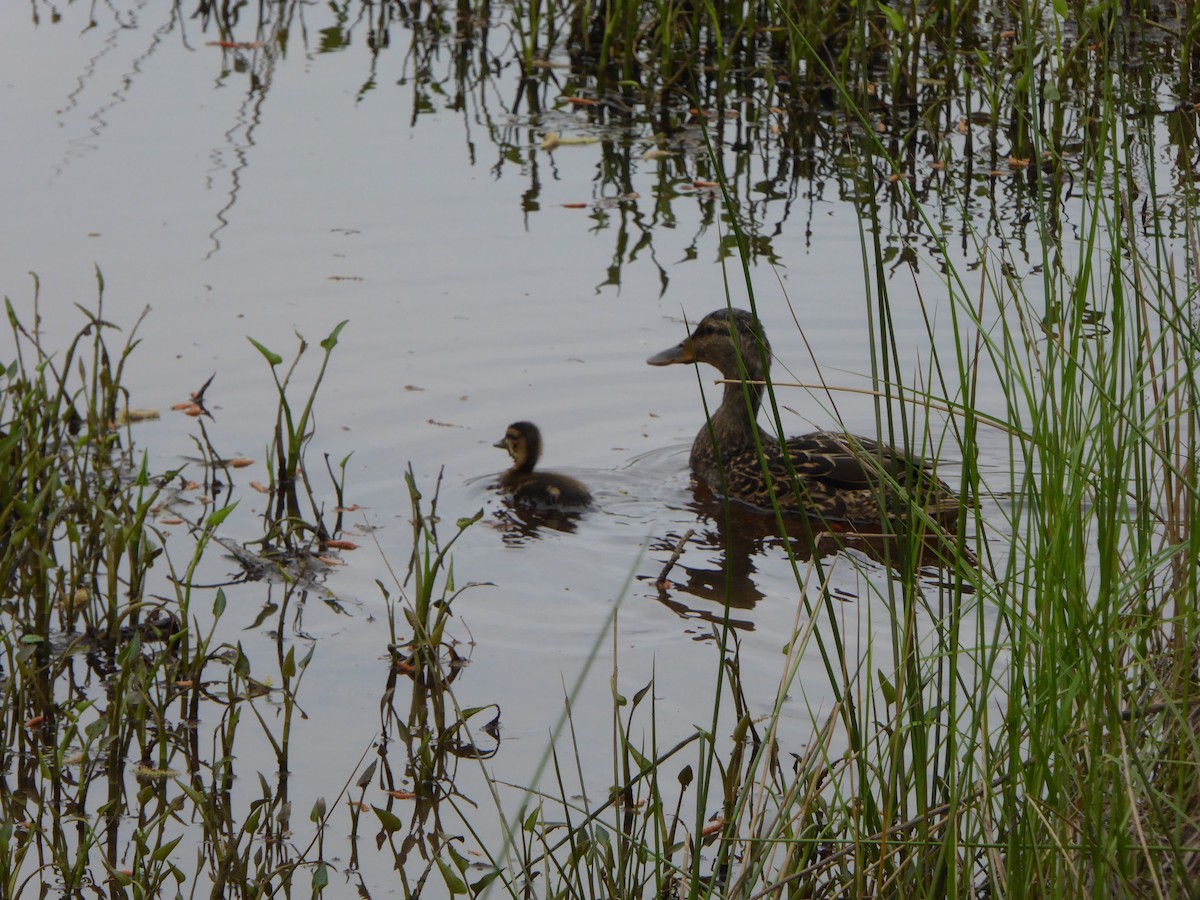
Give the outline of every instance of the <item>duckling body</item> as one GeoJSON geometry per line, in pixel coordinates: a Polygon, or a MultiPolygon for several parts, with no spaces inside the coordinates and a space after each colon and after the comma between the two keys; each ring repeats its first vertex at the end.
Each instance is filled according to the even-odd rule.
{"type": "Polygon", "coordinates": [[[765,387],[751,382],[764,381],[769,372],[770,347],[762,328],[748,311],[722,308],[704,317],[684,341],[647,359],[654,366],[704,362],[716,367],[727,380],[722,402],[696,436],[689,459],[694,474],[721,495],[762,508],[771,508],[771,491],[754,443],[756,431],[775,495],[782,509],[820,518],[855,523],[878,523],[888,516],[881,497],[893,513],[902,501],[901,493],[914,497],[932,517],[948,522],[956,517],[961,504],[949,487],[935,477],[924,462],[874,440],[833,432],[815,432],[791,438],[782,443],[758,428],[755,422],[765,387]]]}
{"type": "Polygon", "coordinates": [[[591,505],[592,497],[588,488],[576,479],[558,473],[534,471],[541,454],[542,443],[539,429],[533,423],[522,421],[508,426],[504,437],[493,446],[507,450],[514,465],[500,476],[500,488],[510,494],[514,502],[532,506],[555,508],[583,508],[591,505]]]}

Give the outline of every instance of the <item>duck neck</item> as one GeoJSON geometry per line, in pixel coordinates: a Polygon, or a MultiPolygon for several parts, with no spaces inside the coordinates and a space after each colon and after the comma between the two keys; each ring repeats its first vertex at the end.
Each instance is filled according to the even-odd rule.
{"type": "MultiPolygon", "coordinates": [[[[762,398],[763,386],[758,384],[731,383],[725,385],[722,401],[720,405],[711,417],[711,426],[719,444],[727,447],[752,445],[754,441],[755,422],[762,398]]],[[[753,374],[749,378],[757,380],[753,374]]]]}
{"type": "Polygon", "coordinates": [[[514,458],[513,465],[509,471],[512,474],[528,474],[533,472],[536,462],[536,457],[526,455],[520,457],[514,458]]]}

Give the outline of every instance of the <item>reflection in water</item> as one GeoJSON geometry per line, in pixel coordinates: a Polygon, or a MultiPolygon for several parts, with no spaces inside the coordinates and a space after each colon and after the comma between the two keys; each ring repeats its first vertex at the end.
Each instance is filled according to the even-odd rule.
{"type": "MultiPolygon", "coordinates": [[[[53,177],[59,177],[73,161],[97,150],[102,136],[109,126],[109,115],[119,106],[127,102],[139,75],[174,25],[174,12],[166,12],[164,23],[154,30],[144,48],[128,65],[128,69],[121,74],[120,85],[103,94],[100,102],[88,115],[88,137],[71,139],[65,158],[54,168],[53,177]]],[[[114,10],[114,20],[100,50],[88,59],[65,103],[56,113],[62,125],[69,114],[82,105],[81,100],[106,57],[118,49],[126,35],[137,32],[138,19],[147,0],[142,0],[123,15],[121,11],[114,10]]],[[[91,26],[97,25],[93,18],[91,26]]]]}
{"type": "MultiPolygon", "coordinates": [[[[654,544],[653,551],[671,553],[671,558],[653,582],[661,602],[679,615],[746,630],[754,630],[753,619],[733,617],[731,610],[750,610],[767,596],[756,585],[754,557],[770,554],[787,555],[799,564],[852,551],[869,560],[879,563],[886,570],[899,570],[904,554],[909,553],[908,543],[895,535],[848,530],[834,532],[826,522],[820,531],[813,530],[816,524],[802,516],[784,515],[782,531],[773,514],[719,498],[703,483],[693,480],[693,499],[687,506],[701,526],[682,535],[670,532],[654,544]],[[686,544],[692,542],[713,553],[704,567],[678,563],[686,544]],[[698,606],[679,598],[680,593],[703,603],[698,606]]],[[[936,569],[953,570],[958,564],[952,535],[940,534],[929,537],[917,550],[916,565],[936,581],[941,578],[936,569]]],[[[648,575],[638,580],[652,581],[648,575]]],[[[965,562],[974,566],[973,557],[965,562]]],[[[843,594],[840,599],[855,599],[843,594]]]]}
{"type": "MultiPolygon", "coordinates": [[[[411,91],[409,126],[449,114],[461,117],[469,160],[490,165],[492,175],[526,180],[520,203],[526,217],[542,210],[543,167],[559,182],[553,149],[542,145],[547,132],[596,140],[595,173],[586,203],[594,230],[611,232],[615,252],[601,283],[619,285],[624,264],[649,258],[666,289],[668,269],[655,258],[654,235],[679,226],[684,205],[696,232],[686,257],[701,260],[700,240],[736,212],[739,236],[729,229],[719,253],[784,264],[775,240],[798,213],[810,234],[823,204],[837,199],[853,203],[891,266],[917,266],[922,258],[940,260],[953,234],[970,256],[979,234],[997,236],[1016,260],[1044,266],[1040,245],[1027,249],[1030,233],[1084,240],[1069,202],[1073,185],[1109,165],[1107,137],[1093,127],[1100,85],[1109,84],[1119,57],[1089,51],[1039,54],[1027,75],[1024,43],[995,36],[1022,33],[1021,12],[1011,4],[983,3],[969,14],[916,30],[907,73],[898,75],[886,16],[873,11],[874,27],[865,29],[857,16],[808,24],[823,42],[795,41],[790,20],[761,24],[772,44],[697,46],[681,31],[668,31],[677,47],[623,46],[625,31],[644,41],[659,28],[611,28],[606,5],[563,11],[562,18],[515,8],[363,2],[352,16],[332,5],[303,13],[297,0],[232,5],[196,0],[189,13],[171,6],[145,39],[146,0],[106,3],[110,23],[96,10],[88,28],[110,28],[104,44],[83,68],[59,115],[71,112],[88,90],[99,90],[105,100],[94,108],[84,153],[97,149],[108,112],[144,80],[147,59],[174,33],[185,50],[212,48],[214,86],[246,92],[219,146],[211,149],[212,173],[229,173],[212,239],[228,224],[258,126],[266,121],[276,66],[300,59],[317,77],[326,58],[359,54],[362,73],[352,103],[395,89],[411,91]],[[117,85],[91,85],[107,76],[98,64],[113,51],[140,40],[117,85]],[[1032,84],[1073,85],[1047,104],[1027,93],[1032,84]],[[588,35],[603,35],[610,66],[598,66],[588,35]],[[839,71],[845,91],[831,85],[827,71],[839,71]],[[505,43],[491,44],[498,25],[505,43]]],[[[1190,102],[1169,106],[1152,94],[1132,90],[1115,98],[1131,127],[1171,144],[1179,181],[1138,177],[1140,190],[1153,189],[1156,222],[1184,235],[1189,205],[1184,195],[1198,138],[1190,102]]],[[[1122,34],[1149,76],[1191,84],[1197,62],[1166,35],[1183,27],[1175,12],[1163,12],[1169,29],[1130,27],[1122,34]]],[[[1080,19],[1071,44],[1105,46],[1111,37],[1096,23],[1080,19]]],[[[741,35],[740,6],[717,8],[718,30],[741,35]]]]}
{"type": "Polygon", "coordinates": [[[505,545],[517,547],[542,538],[541,531],[545,529],[566,533],[574,533],[577,529],[577,524],[584,514],[580,511],[530,506],[514,502],[510,497],[502,497],[503,508],[497,513],[493,524],[502,532],[502,540],[505,545]]]}

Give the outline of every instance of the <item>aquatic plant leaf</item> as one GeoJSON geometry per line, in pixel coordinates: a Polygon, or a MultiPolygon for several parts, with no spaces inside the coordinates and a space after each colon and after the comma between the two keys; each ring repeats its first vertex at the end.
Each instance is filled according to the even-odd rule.
{"type": "Polygon", "coordinates": [[[296,673],[295,651],[295,647],[291,646],[288,651],[283,662],[281,673],[284,677],[289,678],[293,677],[296,673]]]}
{"type": "Polygon", "coordinates": [[[451,845],[447,845],[446,849],[459,872],[464,874],[469,866],[470,862],[451,845]]]}
{"type": "Polygon", "coordinates": [[[878,7],[884,14],[893,30],[899,33],[903,33],[907,30],[905,21],[899,12],[882,3],[878,3],[878,7]]]}
{"type": "Polygon", "coordinates": [[[642,771],[646,771],[652,767],[651,761],[642,754],[631,744],[626,742],[626,750],[633,758],[638,767],[642,771]]]}
{"type": "Polygon", "coordinates": [[[460,531],[479,521],[483,517],[484,511],[482,508],[472,516],[459,518],[456,522],[456,526],[460,531]]]}
{"type": "Polygon", "coordinates": [[[653,681],[649,681],[647,685],[635,693],[633,702],[635,707],[639,704],[646,694],[653,686],[653,681]]]}
{"type": "Polygon", "coordinates": [[[206,528],[214,529],[222,523],[233,511],[241,501],[235,501],[227,506],[211,514],[206,521],[206,528]]]}
{"type": "Polygon", "coordinates": [[[393,813],[389,810],[372,805],[372,808],[379,819],[383,829],[390,834],[396,833],[404,827],[402,821],[393,813]]]}
{"type": "Polygon", "coordinates": [[[349,320],[342,320],[326,338],[320,342],[320,346],[327,351],[332,350],[337,344],[339,335],[343,328],[347,325],[349,320]]]}
{"type": "Polygon", "coordinates": [[[439,858],[437,862],[444,880],[451,895],[463,894],[467,893],[467,888],[465,884],[453,871],[445,861],[439,858]]]}
{"type": "Polygon", "coordinates": [[[159,862],[165,861],[172,851],[179,843],[184,835],[180,835],[173,840],[157,848],[151,855],[152,860],[159,862]]]}
{"type": "Polygon", "coordinates": [[[498,869],[487,873],[470,885],[471,892],[474,896],[478,896],[494,880],[502,873],[498,869]]]}
{"type": "Polygon", "coordinates": [[[244,823],[243,828],[246,833],[253,833],[257,831],[261,817],[262,811],[265,807],[267,800],[260,800],[253,801],[251,810],[244,823]]]}
{"type": "Polygon", "coordinates": [[[876,673],[885,702],[889,705],[895,705],[897,694],[895,687],[881,670],[876,673]]]}
{"type": "Polygon", "coordinates": [[[247,337],[250,342],[264,357],[268,361],[269,365],[273,368],[279,365],[283,362],[283,357],[267,348],[253,338],[247,337]]]}
{"type": "Polygon", "coordinates": [[[329,885],[329,878],[327,866],[323,863],[320,863],[313,874],[312,884],[314,892],[322,890],[329,885]]]}

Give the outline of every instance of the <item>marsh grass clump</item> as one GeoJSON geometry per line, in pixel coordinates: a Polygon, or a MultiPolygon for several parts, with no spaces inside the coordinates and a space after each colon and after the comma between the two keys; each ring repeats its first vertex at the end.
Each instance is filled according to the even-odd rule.
{"type": "MultiPolygon", "coordinates": [[[[340,334],[348,322],[343,319],[319,345],[324,352],[319,369],[302,407],[294,409],[288,391],[298,364],[309,346],[302,337],[295,357],[281,378],[279,372],[284,358],[251,337],[250,342],[269,364],[278,396],[273,438],[269,449],[274,475],[270,490],[275,502],[266,514],[267,532],[263,541],[264,548],[283,551],[286,555],[294,555],[304,546],[313,542],[328,541],[332,533],[341,529],[341,512],[337,513],[335,525],[327,527],[314,495],[307,471],[302,464],[305,447],[312,437],[315,399],[340,334]],[[302,510],[302,499],[308,510],[302,510]]],[[[338,510],[342,508],[341,483],[334,477],[333,482],[338,492],[338,510]]]]}
{"type": "Polygon", "coordinates": [[[470,661],[459,639],[450,632],[456,600],[476,584],[457,584],[449,551],[465,531],[481,519],[484,511],[457,520],[449,540],[441,538],[438,515],[441,475],[427,501],[410,466],[405,475],[411,511],[412,547],[404,577],[395,581],[396,597],[379,581],[387,605],[391,662],[381,703],[382,737],[377,763],[373,761],[361,783],[372,782],[378,762],[378,781],[388,800],[372,807],[407,895],[418,896],[427,879],[436,871],[451,894],[480,895],[502,872],[494,859],[476,864],[457,848],[461,828],[471,832],[477,827],[465,809],[476,809],[475,801],[460,793],[459,766],[465,763],[480,765],[500,750],[500,708],[493,703],[463,708],[454,692],[455,683],[470,661]],[[396,811],[399,804],[413,808],[406,822],[396,811]],[[392,748],[401,750],[400,761],[393,760],[392,748]]]}
{"type": "MultiPolygon", "coordinates": [[[[192,500],[199,485],[182,488],[180,470],[153,475],[148,456],[135,454],[124,377],[126,363],[137,346],[136,329],[117,344],[119,328],[103,316],[103,280],[98,277],[100,296],[93,312],[83,310],[84,325],[64,349],[47,349],[38,330],[27,328],[6,299],[14,357],[0,372],[0,728],[6,736],[0,751],[0,896],[47,896],[49,883],[70,897],[101,886],[113,896],[154,897],[188,892],[187,883],[203,879],[217,896],[254,897],[289,882],[297,866],[322,867],[313,849],[289,845],[291,797],[287,776],[297,693],[314,649],[286,641],[280,624],[274,661],[251,660],[239,640],[225,640],[226,586],[197,586],[206,551],[214,544],[241,546],[218,534],[237,503],[216,504],[215,478],[205,475],[205,503],[192,500]],[[233,790],[238,774],[237,752],[249,723],[271,750],[276,778],[259,777],[261,792],[246,805],[233,790]],[[182,562],[166,552],[166,518],[191,534],[191,553],[182,562]]],[[[305,593],[305,583],[292,581],[279,589],[288,599],[305,593]]],[[[265,606],[283,616],[288,600],[265,606]]],[[[35,291],[33,321],[40,322],[35,291]]]]}

